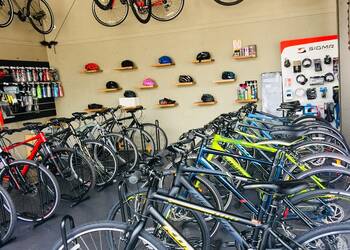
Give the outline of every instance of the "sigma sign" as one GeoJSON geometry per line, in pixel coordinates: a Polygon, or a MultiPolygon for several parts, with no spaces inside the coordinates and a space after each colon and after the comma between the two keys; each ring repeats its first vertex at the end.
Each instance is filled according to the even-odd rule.
{"type": "MultiPolygon", "coordinates": [[[[313,51],[317,51],[330,49],[334,49],[335,47],[335,45],[333,44],[329,44],[325,45],[321,45],[309,47],[308,49],[310,52],[313,51]]],[[[306,53],[306,49],[304,48],[298,48],[298,53],[306,53]]]]}

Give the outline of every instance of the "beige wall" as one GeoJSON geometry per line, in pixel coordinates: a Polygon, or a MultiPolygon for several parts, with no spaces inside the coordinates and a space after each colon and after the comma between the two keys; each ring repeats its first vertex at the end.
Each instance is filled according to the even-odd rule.
{"type": "Polygon", "coordinates": [[[339,4],[339,24],[340,46],[341,78],[341,105],[342,127],[342,131],[348,140],[350,139],[350,128],[349,124],[350,118],[350,87],[348,83],[350,82],[350,70],[349,72],[350,64],[350,51],[348,48],[348,44],[349,36],[348,38],[347,5],[347,0],[338,0],[339,4]]]}
{"type": "MultiPolygon", "coordinates": [[[[117,94],[100,93],[98,89],[104,88],[105,82],[111,79],[119,82],[124,89],[132,89],[137,91],[144,106],[148,109],[144,113],[145,120],[150,121],[158,118],[173,141],[182,131],[202,125],[220,113],[237,109],[239,106],[235,104],[237,84],[221,85],[214,84],[224,70],[233,70],[238,76],[238,83],[246,80],[259,79],[262,72],[280,70],[279,45],[280,40],[332,34],[336,33],[336,8],[334,0],[246,0],[240,5],[228,8],[218,5],[211,0],[187,0],[183,13],[176,20],[166,23],[152,21],[146,25],[139,24],[131,14],[123,24],[115,28],[106,28],[94,21],[90,10],[91,1],[77,1],[66,23],[57,39],[59,43],[55,55],[51,49],[48,53],[50,62],[60,70],[65,89],[66,97],[57,101],[59,115],[68,115],[72,112],[86,108],[88,103],[96,102],[109,106],[117,105],[122,92],[117,94]],[[258,44],[258,59],[239,62],[231,59],[233,39],[241,39],[244,44],[258,44]],[[195,65],[191,63],[196,54],[203,50],[209,50],[217,61],[212,65],[195,65]],[[193,102],[199,99],[202,93],[211,93],[218,99],[218,105],[210,107],[194,107],[193,102]],[[86,62],[98,62],[104,70],[103,74],[87,75],[78,73],[86,62]],[[171,55],[176,63],[176,67],[159,69],[151,67],[161,55],[171,55]],[[113,70],[125,58],[133,59],[140,69],[133,72],[118,72],[113,70]],[[197,82],[195,87],[179,88],[175,86],[179,74],[191,74],[197,82]],[[181,104],[177,108],[160,110],[156,106],[159,99],[165,97],[176,99],[181,104]],[[137,90],[144,77],[153,77],[161,86],[155,90],[137,90]]],[[[64,0],[60,1],[51,1],[59,27],[72,1],[64,0]]],[[[55,37],[57,29],[50,37],[55,37]]]]}

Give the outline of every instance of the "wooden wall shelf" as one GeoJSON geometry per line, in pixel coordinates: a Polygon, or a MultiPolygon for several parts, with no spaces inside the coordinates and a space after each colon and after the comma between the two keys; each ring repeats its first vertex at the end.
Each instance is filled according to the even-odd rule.
{"type": "Polygon", "coordinates": [[[116,68],[113,70],[122,71],[130,71],[135,70],[138,68],[136,67],[119,67],[121,68],[116,68]]]}
{"type": "Polygon", "coordinates": [[[229,79],[225,80],[220,80],[214,82],[218,84],[232,83],[236,82],[236,79],[229,79]]]}
{"type": "Polygon", "coordinates": [[[236,103],[254,103],[258,102],[258,99],[254,99],[240,100],[239,101],[237,98],[236,103]]]}
{"type": "Polygon", "coordinates": [[[80,72],[83,74],[88,74],[101,73],[104,71],[102,70],[91,70],[89,71],[84,69],[80,72]]]}
{"type": "Polygon", "coordinates": [[[195,85],[195,82],[186,82],[182,83],[177,83],[176,86],[182,87],[186,86],[190,86],[195,85]]]}
{"type": "Polygon", "coordinates": [[[204,64],[211,63],[215,62],[215,59],[210,59],[206,60],[202,60],[202,61],[195,60],[191,63],[198,64],[204,64]]]}
{"type": "Polygon", "coordinates": [[[217,101],[212,101],[214,102],[195,102],[194,105],[199,106],[208,106],[217,104],[217,101]]]}
{"type": "Polygon", "coordinates": [[[165,104],[161,105],[163,104],[158,104],[158,107],[161,108],[170,108],[178,106],[178,103],[173,103],[175,104],[165,104]]]}
{"type": "Polygon", "coordinates": [[[168,67],[175,66],[175,63],[167,63],[165,64],[156,64],[151,66],[154,67],[161,68],[164,67],[168,67]]]}
{"type": "Polygon", "coordinates": [[[92,113],[97,112],[105,111],[106,109],[107,108],[103,108],[99,109],[85,109],[84,111],[92,113]]]}
{"type": "Polygon", "coordinates": [[[102,89],[98,90],[101,92],[110,93],[118,92],[122,90],[122,88],[116,88],[112,89],[102,89]]]}
{"type": "Polygon", "coordinates": [[[257,58],[257,56],[256,55],[253,55],[249,56],[233,56],[233,59],[238,60],[250,59],[257,58]]]}
{"type": "Polygon", "coordinates": [[[141,108],[142,107],[144,106],[141,105],[137,105],[139,106],[131,107],[122,107],[121,110],[126,112],[129,111],[141,108]]]}
{"type": "Polygon", "coordinates": [[[141,86],[138,88],[143,89],[153,89],[158,88],[158,85],[153,85],[155,86],[141,86]]]}

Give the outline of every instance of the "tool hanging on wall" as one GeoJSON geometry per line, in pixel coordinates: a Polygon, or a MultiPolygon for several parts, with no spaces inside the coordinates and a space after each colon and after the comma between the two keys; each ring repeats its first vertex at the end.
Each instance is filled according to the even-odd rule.
{"type": "Polygon", "coordinates": [[[76,0],[74,0],[69,9],[63,21],[61,26],[60,27],[57,32],[56,35],[52,41],[46,41],[45,39],[39,43],[43,46],[45,46],[49,48],[49,49],[53,48],[54,50],[55,55],[56,53],[56,47],[54,47],[58,44],[57,39],[60,33],[68,18],[76,2],[76,0]]]}

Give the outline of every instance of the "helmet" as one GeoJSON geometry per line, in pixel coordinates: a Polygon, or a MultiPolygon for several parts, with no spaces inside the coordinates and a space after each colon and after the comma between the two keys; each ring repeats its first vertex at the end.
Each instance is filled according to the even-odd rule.
{"type": "Polygon", "coordinates": [[[191,76],[187,75],[180,75],[179,78],[179,82],[182,83],[193,82],[193,78],[191,76]]]}
{"type": "Polygon", "coordinates": [[[108,81],[106,84],[106,88],[109,89],[118,89],[119,87],[118,83],[113,81],[108,81]]]}
{"type": "Polygon", "coordinates": [[[155,81],[154,80],[150,78],[146,78],[145,80],[144,78],[143,85],[146,86],[153,86],[157,85],[155,81]]]}
{"type": "Polygon", "coordinates": [[[172,59],[168,56],[163,56],[159,58],[159,63],[162,64],[171,64],[172,63],[172,59]]]}
{"type": "Polygon", "coordinates": [[[136,93],[135,92],[130,90],[126,90],[124,93],[124,97],[128,98],[132,98],[137,97],[136,93]]]}
{"type": "Polygon", "coordinates": [[[160,106],[161,105],[174,104],[176,103],[176,101],[168,98],[164,98],[160,100],[159,101],[160,106]]]}
{"type": "Polygon", "coordinates": [[[234,73],[230,71],[224,71],[222,74],[222,79],[225,80],[231,79],[235,79],[236,77],[234,73]]]}
{"type": "Polygon", "coordinates": [[[100,68],[98,64],[94,63],[89,63],[85,65],[85,70],[90,71],[96,71],[100,70],[100,68]]]}
{"type": "Polygon", "coordinates": [[[215,98],[210,94],[203,94],[201,98],[202,102],[214,102],[215,100],[215,98]]]}
{"type": "Polygon", "coordinates": [[[198,61],[207,60],[211,59],[211,56],[209,52],[200,52],[197,56],[196,58],[198,61]]]}
{"type": "Polygon", "coordinates": [[[134,67],[134,63],[130,60],[125,60],[121,62],[121,67],[124,67],[122,68],[127,67],[134,67]]]}
{"type": "Polygon", "coordinates": [[[88,109],[99,109],[103,108],[103,105],[94,103],[93,104],[89,104],[88,107],[88,109]]]}

